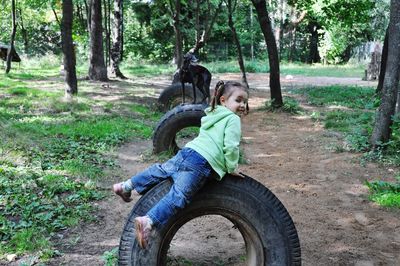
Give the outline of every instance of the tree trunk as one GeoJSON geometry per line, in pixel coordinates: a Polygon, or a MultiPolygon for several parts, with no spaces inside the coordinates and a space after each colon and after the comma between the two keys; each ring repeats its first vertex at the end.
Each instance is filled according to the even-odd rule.
{"type": "Polygon", "coordinates": [[[87,0],[83,0],[85,1],[84,2],[86,12],[87,26],[87,30],[89,33],[90,35],[91,23],[91,10],[92,0],[88,0],[89,2],[89,3],[88,5],[87,0]]]}
{"type": "Polygon", "coordinates": [[[6,68],[5,72],[7,75],[10,71],[11,69],[12,53],[13,55],[15,37],[16,33],[16,15],[15,0],[12,0],[12,23],[12,29],[10,42],[9,49],[7,52],[6,68]]]}
{"type": "MultiPolygon", "coordinates": [[[[290,42],[289,49],[289,59],[288,57],[289,62],[295,61],[297,56],[296,55],[296,45],[297,39],[296,41],[297,33],[296,35],[298,25],[304,20],[307,14],[307,11],[302,11],[299,15],[299,17],[295,16],[295,17],[291,22],[289,25],[289,30],[288,28],[289,36],[289,44],[290,42]]],[[[291,8],[292,16],[294,16],[295,12],[295,8],[291,8]]]]}
{"type": "Polygon", "coordinates": [[[102,33],[103,29],[102,28],[102,17],[101,0],[92,0],[91,13],[91,19],[90,42],[90,52],[89,56],[90,60],[89,73],[89,79],[93,80],[106,81],[108,80],[107,75],[107,71],[104,60],[104,54],[102,33]]]}
{"type": "Polygon", "coordinates": [[[320,62],[320,58],[318,50],[318,30],[317,32],[319,25],[316,23],[310,22],[309,26],[308,24],[309,32],[311,33],[310,40],[309,54],[308,58],[307,63],[311,64],[313,63],[320,62]]]}
{"type": "Polygon", "coordinates": [[[21,34],[24,41],[24,47],[25,53],[27,53],[29,48],[29,41],[27,31],[24,26],[22,10],[20,9],[18,10],[20,23],[21,30],[21,34]]]}
{"type": "Polygon", "coordinates": [[[73,5],[72,0],[62,0],[62,10],[63,14],[62,19],[62,46],[64,57],[63,57],[65,76],[65,96],[69,98],[78,93],[76,70],[75,66],[76,64],[76,60],[72,36],[73,14],[73,5]]]}
{"type": "MultiPolygon", "coordinates": [[[[196,40],[196,44],[195,45],[190,51],[190,52],[195,53],[205,45],[205,43],[208,39],[210,33],[212,29],[215,22],[216,18],[220,13],[219,11],[220,11],[222,4],[224,1],[225,0],[220,0],[219,4],[208,26],[208,21],[206,18],[204,25],[204,29],[201,35],[201,37],[196,40]]],[[[211,14],[211,6],[210,1],[207,1],[208,5],[208,14],[211,14]]],[[[209,16],[205,17],[208,18],[208,17],[209,16]]]]}
{"type": "Polygon", "coordinates": [[[123,22],[122,18],[124,17],[122,15],[123,11],[122,4],[123,0],[114,0],[113,27],[113,33],[111,53],[111,73],[115,75],[115,76],[123,79],[127,79],[126,78],[122,73],[120,70],[119,65],[121,61],[122,57],[121,53],[122,49],[122,38],[123,22]]]}
{"type": "Polygon", "coordinates": [[[234,25],[232,13],[233,13],[236,7],[236,0],[234,0],[235,2],[232,7],[232,0],[226,0],[227,5],[228,9],[228,24],[231,30],[233,39],[237,49],[238,57],[238,62],[242,75],[242,81],[248,90],[249,86],[247,80],[244,63],[242,54],[241,47],[239,39],[237,35],[236,29],[234,25]]]}
{"type": "Polygon", "coordinates": [[[385,75],[387,61],[388,53],[388,43],[389,27],[388,27],[385,34],[384,42],[382,50],[382,54],[380,70],[378,80],[378,84],[376,89],[376,93],[379,95],[381,95],[382,90],[383,86],[383,83],[385,75]]]}
{"type": "Polygon", "coordinates": [[[282,107],[283,103],[281,90],[280,79],[279,60],[277,48],[270,20],[267,11],[266,4],[266,0],[252,0],[252,2],[255,7],[257,14],[259,23],[265,39],[267,46],[270,70],[270,84],[271,98],[272,102],[275,107],[282,107]]]}
{"type": "Polygon", "coordinates": [[[61,23],[59,19],[56,11],[53,6],[51,7],[56,20],[58,25],[59,25],[60,29],[61,27],[61,23]]]}
{"type": "Polygon", "coordinates": [[[173,8],[172,1],[173,0],[170,0],[170,11],[173,18],[173,27],[175,35],[175,62],[178,70],[182,64],[183,60],[183,51],[182,36],[180,28],[180,19],[181,7],[180,0],[176,0],[175,3],[175,8],[173,8]]]}
{"type": "Polygon", "coordinates": [[[390,137],[390,127],[392,123],[392,116],[394,115],[398,91],[400,68],[400,1],[396,0],[391,0],[390,17],[388,37],[388,54],[385,75],[383,83],[381,104],[377,111],[375,123],[371,138],[371,142],[373,149],[377,149],[381,143],[384,143],[388,141],[390,137]]]}
{"type": "Polygon", "coordinates": [[[105,63],[106,67],[110,65],[110,49],[111,45],[110,36],[111,38],[110,29],[110,22],[109,24],[110,18],[110,4],[109,0],[105,0],[103,1],[104,9],[104,31],[105,37],[104,41],[105,53],[105,63]]]}

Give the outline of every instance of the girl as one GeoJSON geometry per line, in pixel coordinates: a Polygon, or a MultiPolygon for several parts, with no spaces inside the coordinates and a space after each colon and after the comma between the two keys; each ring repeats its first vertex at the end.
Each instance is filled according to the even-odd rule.
{"type": "Polygon", "coordinates": [[[190,201],[195,194],[209,179],[214,178],[221,180],[226,173],[233,175],[240,176],[237,171],[239,156],[239,147],[241,136],[241,126],[240,117],[248,112],[248,93],[241,83],[229,81],[227,82],[219,81],[216,86],[211,104],[205,111],[206,115],[201,120],[200,134],[190,142],[171,159],[162,164],[155,164],[124,182],[113,185],[113,191],[126,202],[131,202],[131,192],[134,190],[140,194],[144,193],[152,187],[169,177],[173,178],[173,184],[170,190],[155,206],[151,208],[145,216],[135,218],[136,237],[141,248],[147,248],[149,236],[153,228],[167,223],[168,219],[174,215],[178,210],[184,208],[190,201]]]}

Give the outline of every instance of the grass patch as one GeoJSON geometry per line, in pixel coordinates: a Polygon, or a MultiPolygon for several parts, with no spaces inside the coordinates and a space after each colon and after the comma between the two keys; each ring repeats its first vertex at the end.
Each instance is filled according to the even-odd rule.
{"type": "Polygon", "coordinates": [[[302,114],[303,110],[300,106],[297,100],[291,97],[284,96],[283,99],[283,106],[279,107],[276,107],[276,106],[272,100],[270,100],[266,101],[265,106],[264,106],[267,111],[272,112],[284,112],[292,114],[302,114]]]}
{"type": "MultiPolygon", "coordinates": [[[[365,66],[349,64],[345,65],[331,65],[313,64],[313,65],[301,63],[293,63],[281,62],[280,67],[281,75],[323,76],[330,77],[357,77],[361,78],[363,75],[365,66]]],[[[123,73],[130,75],[137,76],[172,75],[176,69],[176,65],[162,64],[154,64],[139,62],[131,62],[122,64],[121,68],[123,73]]],[[[199,63],[208,69],[212,73],[240,73],[240,69],[236,59],[231,60],[206,62],[208,61],[200,61],[199,63]]],[[[263,61],[259,60],[245,60],[245,68],[247,73],[269,73],[269,65],[267,60],[263,61]]]]}
{"type": "Polygon", "coordinates": [[[382,206],[389,207],[393,207],[400,208],[400,182],[394,183],[383,181],[374,181],[370,182],[366,181],[365,183],[368,188],[369,188],[370,194],[370,200],[371,200],[382,206]]]}
{"type": "Polygon", "coordinates": [[[102,260],[104,261],[104,266],[112,266],[117,265],[118,257],[118,248],[115,248],[109,251],[104,252],[102,256],[102,260]]]}
{"type": "Polygon", "coordinates": [[[21,254],[27,252],[33,252],[39,250],[51,248],[51,238],[57,231],[76,224],[83,219],[82,217],[90,218],[92,206],[89,202],[95,200],[99,200],[103,194],[83,183],[59,174],[52,174],[48,172],[37,170],[36,171],[31,168],[14,165],[11,162],[5,163],[0,164],[0,207],[1,211],[0,220],[0,240],[2,244],[0,250],[1,253],[14,253],[21,254]]]}
{"type": "Polygon", "coordinates": [[[170,65],[166,64],[153,64],[143,63],[139,62],[141,63],[136,63],[122,64],[121,66],[121,70],[122,72],[128,74],[126,75],[139,76],[148,76],[167,75],[172,75],[176,69],[175,66],[170,65]]]}
{"type": "Polygon", "coordinates": [[[334,110],[327,113],[324,120],[324,124],[325,128],[345,133],[349,133],[353,132],[357,128],[364,128],[366,131],[366,133],[370,133],[372,129],[371,126],[374,114],[373,112],[369,112],[358,110],[334,110]]]}
{"type": "Polygon", "coordinates": [[[65,102],[62,98],[64,93],[63,87],[56,91],[48,91],[34,88],[35,79],[42,75],[46,79],[59,71],[55,69],[36,73],[34,69],[12,71],[12,75],[0,75],[0,131],[2,136],[0,140],[0,258],[9,253],[21,255],[29,253],[39,254],[42,260],[50,257],[56,253],[52,243],[54,236],[60,231],[85,221],[93,219],[93,202],[104,197],[102,190],[97,187],[96,182],[104,176],[105,170],[116,167],[116,161],[109,152],[130,139],[150,138],[155,124],[161,114],[153,110],[152,106],[146,106],[139,103],[129,103],[129,109],[124,102],[114,102],[108,106],[108,110],[98,109],[105,103],[85,97],[84,89],[72,102],[65,102]],[[123,110],[121,115],[117,110],[123,110]]]}
{"type": "Polygon", "coordinates": [[[333,106],[346,107],[354,109],[367,109],[372,110],[377,106],[375,94],[375,89],[370,87],[364,88],[365,87],[347,86],[328,86],[326,87],[315,87],[292,90],[291,93],[297,94],[295,93],[306,95],[308,101],[311,105],[324,106],[333,106]]]}
{"type": "MultiPolygon", "coordinates": [[[[299,63],[293,63],[281,62],[280,66],[281,76],[290,75],[315,76],[338,77],[356,77],[361,78],[363,75],[365,66],[348,64],[349,65],[332,65],[312,64],[314,65],[299,63]]],[[[199,63],[204,66],[212,73],[239,73],[240,69],[236,59],[235,60],[225,61],[201,62],[199,63]]],[[[245,60],[245,68],[247,73],[269,73],[269,66],[268,61],[253,60],[245,60]]]]}
{"type": "MultiPolygon", "coordinates": [[[[300,93],[306,96],[310,104],[328,107],[323,115],[320,112],[311,114],[312,118],[319,121],[323,121],[325,128],[344,133],[347,146],[345,150],[364,152],[362,162],[365,160],[372,160],[393,165],[400,166],[400,116],[394,117],[391,129],[391,138],[389,142],[383,144],[375,151],[370,150],[369,138],[373,130],[374,114],[374,110],[379,104],[374,93],[374,88],[347,87],[329,86],[330,87],[309,88],[292,91],[294,93],[300,93]],[[336,108],[330,108],[333,104],[336,108]]],[[[371,193],[370,199],[380,205],[390,207],[400,207],[400,182],[393,183],[382,181],[365,182],[371,193]]]]}
{"type": "Polygon", "coordinates": [[[281,72],[281,75],[294,75],[313,76],[336,77],[355,77],[359,78],[363,77],[364,73],[365,66],[363,65],[345,64],[347,65],[331,65],[315,64],[309,65],[311,64],[295,63],[282,63],[280,68],[281,72]]]}
{"type": "Polygon", "coordinates": [[[377,104],[376,96],[373,88],[366,88],[350,86],[329,86],[325,87],[314,87],[295,90],[290,91],[294,94],[301,94],[307,97],[308,104],[326,107],[325,112],[315,112],[310,115],[315,120],[322,121],[325,128],[343,133],[346,140],[346,149],[354,151],[368,151],[369,147],[369,137],[372,131],[374,115],[374,110],[377,104]]]}

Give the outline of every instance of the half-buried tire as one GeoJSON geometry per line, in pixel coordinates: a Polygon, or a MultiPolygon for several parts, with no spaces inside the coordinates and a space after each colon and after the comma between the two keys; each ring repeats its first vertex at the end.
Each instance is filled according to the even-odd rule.
{"type": "Polygon", "coordinates": [[[177,135],[182,129],[192,127],[200,127],[201,121],[201,117],[205,116],[204,109],[208,106],[201,104],[187,104],[183,105],[180,105],[167,112],[161,119],[155,129],[153,136],[153,152],[158,153],[171,150],[175,154],[181,147],[179,147],[176,140],[177,135]]]}
{"type": "MultiPolygon", "coordinates": [[[[177,106],[182,103],[182,90],[181,83],[174,83],[169,86],[162,91],[158,99],[158,106],[160,111],[165,112],[177,106]]],[[[185,83],[185,103],[192,103],[194,98],[192,85],[185,83]]],[[[196,87],[196,103],[200,103],[203,98],[202,92],[196,87]]]]}
{"type": "Polygon", "coordinates": [[[135,237],[134,218],[145,214],[153,206],[170,190],[171,180],[164,181],[153,188],[140,198],[132,210],[125,225],[120,242],[119,251],[119,265],[141,265],[152,266],[167,265],[167,254],[171,241],[176,233],[184,224],[197,217],[205,215],[220,215],[231,221],[239,230],[245,242],[246,257],[245,264],[254,266],[267,265],[301,265],[301,253],[299,240],[295,226],[288,212],[276,196],[264,186],[250,177],[240,178],[227,175],[222,181],[213,181],[208,183],[195,196],[187,207],[180,211],[162,228],[156,229],[149,240],[148,248],[144,250],[140,248],[135,237]]]}

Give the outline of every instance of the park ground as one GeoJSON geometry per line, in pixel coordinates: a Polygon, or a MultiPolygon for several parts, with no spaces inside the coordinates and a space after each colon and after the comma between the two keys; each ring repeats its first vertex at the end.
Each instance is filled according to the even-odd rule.
{"type": "MultiPolygon", "coordinates": [[[[241,165],[241,171],[257,180],[269,188],[284,204],[291,216],[297,228],[301,244],[303,265],[355,265],[359,266],[382,265],[400,265],[400,210],[381,207],[368,200],[368,190],[364,184],[365,180],[392,180],[395,169],[362,160],[361,154],[347,152],[342,148],[344,141],[340,133],[325,130],[319,121],[311,119],[310,114],[316,107],[309,106],[301,96],[295,96],[306,111],[303,115],[295,115],[279,112],[267,112],[261,108],[269,98],[268,83],[268,75],[253,74],[248,76],[249,82],[252,89],[250,96],[250,114],[244,118],[242,125],[244,154],[247,164],[241,165]]],[[[112,257],[116,250],[125,221],[133,205],[139,197],[135,195],[133,203],[125,204],[110,191],[112,184],[128,177],[152,164],[156,159],[150,155],[152,147],[150,140],[127,143],[109,155],[117,157],[120,168],[109,173],[99,184],[108,193],[106,198],[96,203],[98,209],[96,222],[83,224],[60,235],[57,247],[61,254],[50,261],[48,265],[104,265],[107,257],[112,257]]],[[[244,244],[240,234],[223,218],[211,216],[196,219],[179,230],[171,245],[172,265],[243,265],[244,244]]],[[[116,101],[134,94],[147,102],[156,101],[158,93],[170,83],[168,76],[163,76],[158,78],[142,79],[93,84],[99,88],[93,97],[116,101]],[[135,91],[135,86],[148,89],[135,91]]],[[[320,86],[336,84],[366,86],[376,86],[376,83],[363,81],[357,78],[305,77],[297,76],[282,76],[283,93],[287,95],[287,90],[309,85],[320,86]]],[[[213,85],[219,79],[239,79],[239,74],[221,74],[213,78],[213,85]]]]}

